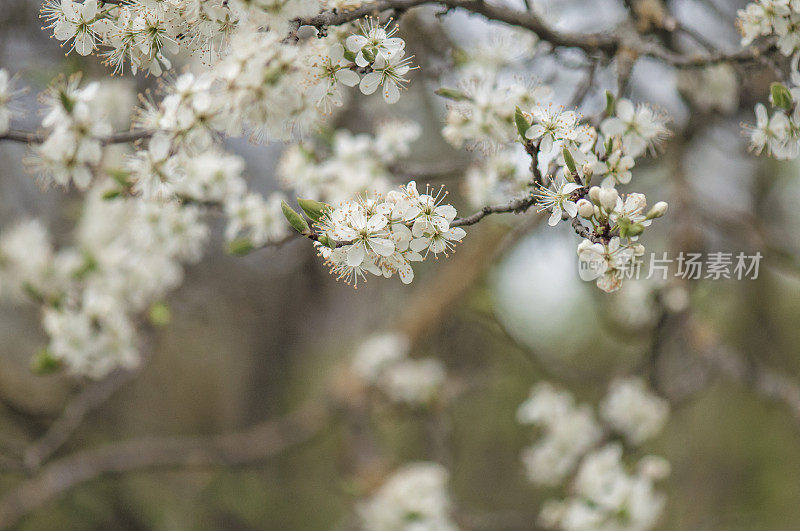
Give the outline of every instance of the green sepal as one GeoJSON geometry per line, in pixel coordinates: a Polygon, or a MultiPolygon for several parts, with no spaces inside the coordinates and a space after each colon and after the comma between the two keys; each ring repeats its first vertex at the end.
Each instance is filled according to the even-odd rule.
{"type": "Polygon", "coordinates": [[[324,215],[326,211],[330,210],[330,205],[311,199],[306,199],[296,198],[299,205],[308,218],[314,222],[318,222],[320,218],[324,215]]]}
{"type": "Polygon", "coordinates": [[[515,112],[514,119],[518,132],[523,139],[526,139],[526,134],[531,125],[520,108],[516,106],[515,112]]]}
{"type": "Polygon", "coordinates": [[[606,100],[606,104],[605,111],[606,116],[613,116],[615,109],[615,97],[608,89],[605,93],[606,100]]]}
{"type": "Polygon", "coordinates": [[[310,232],[310,227],[304,218],[290,207],[284,200],[281,203],[282,212],[291,226],[298,232],[302,234],[306,234],[310,232]]]}
{"type": "Polygon", "coordinates": [[[772,99],[773,105],[788,111],[791,110],[793,104],[793,100],[789,89],[780,83],[774,81],[770,86],[770,91],[772,99]]]}
{"type": "Polygon", "coordinates": [[[572,174],[577,174],[576,163],[570,152],[566,147],[562,151],[563,158],[567,167],[572,174]]]}
{"type": "Polygon", "coordinates": [[[53,373],[61,369],[62,365],[61,361],[53,356],[47,348],[43,348],[34,355],[31,361],[30,368],[33,373],[41,375],[53,373]]]}
{"type": "Polygon", "coordinates": [[[323,245],[332,249],[336,249],[337,247],[337,242],[326,235],[325,234],[321,234],[317,239],[318,242],[323,245]]]}
{"type": "Polygon", "coordinates": [[[237,238],[227,243],[226,248],[227,253],[231,255],[238,256],[246,255],[250,252],[255,248],[252,241],[249,238],[243,237],[237,238]]]}
{"type": "Polygon", "coordinates": [[[463,92],[453,89],[443,87],[438,89],[434,93],[439,96],[452,100],[457,101],[462,101],[471,100],[471,98],[463,92]]]}
{"type": "Polygon", "coordinates": [[[167,325],[171,322],[172,316],[169,306],[163,302],[156,302],[150,306],[148,313],[148,321],[155,326],[162,327],[167,325]]]}
{"type": "Polygon", "coordinates": [[[350,62],[355,62],[356,57],[356,53],[348,49],[345,49],[343,55],[346,60],[350,62]]]}

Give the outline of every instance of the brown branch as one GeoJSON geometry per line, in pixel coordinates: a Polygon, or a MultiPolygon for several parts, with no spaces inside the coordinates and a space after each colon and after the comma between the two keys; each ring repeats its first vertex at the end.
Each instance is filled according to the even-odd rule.
{"type": "Polygon", "coordinates": [[[417,6],[437,4],[449,9],[462,9],[489,19],[530,30],[540,38],[555,47],[577,48],[589,53],[601,53],[611,58],[622,48],[630,48],[636,55],[653,57],[679,68],[698,68],[725,62],[740,64],[761,62],[764,54],[774,50],[774,46],[768,43],[759,47],[754,47],[731,53],[681,54],[670,51],[655,42],[642,39],[633,28],[619,27],[616,34],[604,33],[585,34],[559,32],[545,24],[540,17],[531,11],[522,11],[490,3],[483,0],[379,0],[350,11],[328,11],[312,17],[294,21],[300,25],[309,25],[321,29],[354,21],[365,16],[391,10],[403,11],[417,6]]]}
{"type": "MultiPolygon", "coordinates": [[[[147,138],[153,135],[153,131],[141,130],[134,130],[132,131],[115,133],[106,137],[100,138],[101,143],[105,145],[113,144],[128,143],[147,138]]],[[[17,130],[9,130],[8,132],[0,136],[0,141],[4,140],[32,144],[40,144],[46,141],[47,136],[43,134],[33,132],[17,130]]]]}
{"type": "Polygon", "coordinates": [[[705,327],[694,321],[690,328],[690,338],[695,347],[697,352],[707,364],[710,370],[732,382],[745,386],[762,397],[781,404],[785,406],[799,424],[800,422],[800,383],[779,371],[772,368],[758,360],[749,360],[719,340],[710,328],[705,327]]]}
{"type": "Polygon", "coordinates": [[[402,11],[425,4],[438,4],[450,9],[462,9],[483,16],[488,19],[502,22],[530,30],[538,35],[540,39],[559,47],[575,47],[588,51],[602,51],[612,54],[615,50],[619,42],[611,36],[604,34],[583,34],[558,32],[548,26],[532,11],[520,11],[478,0],[379,0],[350,11],[328,11],[312,17],[295,21],[300,25],[310,25],[321,29],[326,27],[344,24],[366,16],[389,10],[398,10],[402,11]]]}
{"type": "Polygon", "coordinates": [[[488,215],[502,213],[524,213],[534,204],[537,199],[532,195],[513,200],[508,203],[500,205],[490,205],[485,207],[471,215],[466,217],[454,219],[450,224],[451,227],[469,226],[477,223],[488,215]]]}
{"type": "Polygon", "coordinates": [[[61,415],[48,429],[43,436],[26,449],[23,455],[24,466],[29,470],[37,469],[66,442],[82,423],[86,415],[103,404],[121,387],[132,379],[140,371],[136,370],[118,370],[102,380],[89,384],[72,400],[65,407],[61,415]]]}
{"type": "Polygon", "coordinates": [[[330,418],[330,411],[324,403],[311,402],[283,418],[264,422],[242,431],[206,437],[198,436],[145,437],[78,452],[55,461],[44,467],[38,475],[22,482],[0,499],[0,528],[10,528],[27,514],[76,486],[103,476],[159,468],[197,468],[240,465],[272,457],[289,448],[310,440],[326,426],[330,418]]]}

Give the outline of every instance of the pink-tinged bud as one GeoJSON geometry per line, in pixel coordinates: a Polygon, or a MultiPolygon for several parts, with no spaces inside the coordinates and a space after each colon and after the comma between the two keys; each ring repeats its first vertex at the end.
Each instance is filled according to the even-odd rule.
{"type": "Polygon", "coordinates": [[[668,208],[668,203],[663,201],[659,201],[653,206],[647,215],[647,219],[659,218],[663,216],[667,212],[668,208]]]}
{"type": "Polygon", "coordinates": [[[616,189],[612,188],[605,188],[600,190],[599,195],[599,201],[601,205],[608,211],[613,210],[616,206],[617,201],[618,197],[618,193],[616,189]]]}
{"type": "Polygon", "coordinates": [[[577,202],[578,214],[582,217],[588,219],[594,215],[594,207],[591,202],[585,199],[581,199],[577,202]]]}

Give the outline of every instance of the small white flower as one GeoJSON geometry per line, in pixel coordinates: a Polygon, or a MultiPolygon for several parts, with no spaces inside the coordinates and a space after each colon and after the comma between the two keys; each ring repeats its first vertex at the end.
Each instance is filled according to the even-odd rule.
{"type": "Polygon", "coordinates": [[[548,220],[549,226],[555,226],[562,219],[562,210],[566,212],[571,218],[577,216],[577,205],[571,198],[572,194],[581,187],[577,184],[564,181],[554,190],[537,184],[537,190],[534,195],[537,199],[538,211],[551,210],[551,215],[548,220]]]}
{"type": "Polygon", "coordinates": [[[564,140],[574,140],[578,137],[576,128],[578,119],[576,112],[570,111],[552,111],[549,107],[541,106],[537,106],[533,111],[533,125],[525,132],[525,137],[530,140],[536,140],[541,139],[540,148],[542,152],[548,153],[552,150],[555,143],[564,140]]]}
{"type": "Polygon", "coordinates": [[[405,78],[406,74],[412,69],[411,62],[413,57],[404,57],[404,51],[400,50],[386,57],[381,55],[376,58],[372,66],[373,71],[365,75],[361,80],[359,87],[363,94],[369,95],[375,92],[379,86],[383,86],[383,96],[386,103],[391,104],[395,103],[399,100],[400,94],[400,89],[404,87],[409,81],[405,78]]]}
{"type": "Polygon", "coordinates": [[[396,25],[388,30],[389,23],[382,27],[375,20],[370,18],[365,25],[360,25],[361,35],[350,35],[345,42],[347,49],[356,54],[355,63],[361,67],[366,67],[381,57],[386,62],[389,57],[402,51],[406,45],[403,39],[392,36],[400,29],[396,25]]]}
{"type": "Polygon", "coordinates": [[[606,137],[618,137],[622,139],[624,153],[633,157],[637,157],[649,149],[654,149],[664,139],[669,135],[665,119],[657,114],[648,106],[641,104],[636,106],[627,99],[618,99],[615,106],[615,116],[605,119],[601,125],[601,130],[606,137]]]}

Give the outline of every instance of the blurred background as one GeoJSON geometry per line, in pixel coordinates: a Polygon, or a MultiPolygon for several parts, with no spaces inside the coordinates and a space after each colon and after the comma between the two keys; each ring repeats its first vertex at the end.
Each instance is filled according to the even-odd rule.
{"type": "MultiPolygon", "coordinates": [[[[519,454],[535,435],[515,421],[515,412],[535,382],[546,379],[568,387],[582,402],[597,403],[614,377],[639,372],[658,355],[650,380],[676,404],[663,436],[641,450],[665,456],[672,463],[672,475],[660,488],[669,496],[662,529],[796,529],[800,521],[800,409],[784,405],[800,396],[770,400],[734,371],[715,372],[685,324],[688,319],[733,351],[748,368],[766,366],[790,378],[800,378],[800,230],[800,183],[797,165],[749,156],[740,123],[754,122],[753,105],[766,99],[770,70],[736,70],[740,90],[719,88],[645,59],[634,66],[627,92],[634,101],[651,101],[671,115],[674,134],[658,158],[649,158],[634,168],[635,189],[671,203],[670,215],[646,233],[647,250],[760,251],[765,257],[757,280],[674,282],[631,281],[618,293],[607,295],[576,276],[575,235],[566,227],[540,227],[532,210],[523,219],[508,215],[474,226],[453,257],[423,263],[411,287],[375,278],[355,289],[333,280],[306,241],[298,241],[238,258],[224,253],[221,220],[212,220],[214,235],[202,262],[187,269],[184,284],[169,296],[170,325],[143,329],[147,357],[139,373],[123,382],[88,415],[56,455],[141,436],[210,435],[245,428],[295,410],[310,399],[334,399],[337,413],[305,440],[265,459],[230,466],[140,471],[88,481],[34,509],[17,525],[21,529],[350,529],[354,524],[353,506],[394,467],[407,461],[434,460],[449,467],[454,501],[464,526],[479,529],[534,529],[541,502],[554,494],[527,482],[519,454]],[[352,385],[346,370],[363,337],[394,329],[410,337],[412,357],[434,356],[447,366],[446,391],[428,408],[401,407],[352,385]]],[[[453,149],[440,138],[447,105],[432,92],[452,80],[437,76],[450,62],[453,48],[492,32],[496,26],[458,12],[439,20],[428,8],[405,14],[400,29],[419,65],[408,93],[393,108],[364,97],[354,97],[336,125],[354,132],[371,131],[379,120],[393,116],[416,120],[424,131],[405,164],[420,183],[445,184],[461,214],[474,210],[462,193],[462,176],[477,153],[453,149]]],[[[30,372],[30,357],[46,342],[35,307],[0,306],[0,451],[20,456],[91,383],[60,374],[41,376],[30,372]]],[[[36,94],[58,73],[82,70],[85,76],[119,84],[119,108],[132,108],[136,94],[158,86],[154,78],[112,78],[95,57],[67,56],[41,27],[36,0],[4,0],[0,5],[0,63],[29,86],[18,123],[31,131],[38,125],[36,94]]],[[[81,195],[59,189],[42,190],[24,167],[25,146],[0,143],[0,227],[28,217],[42,218],[59,241],[68,241],[80,209],[81,195]]],[[[735,11],[744,1],[666,1],[671,12],[724,50],[736,50],[735,11]]],[[[612,29],[627,13],[624,1],[541,0],[535,6],[566,29],[612,29]]],[[[283,146],[230,141],[227,148],[245,157],[251,188],[266,193],[279,187],[274,173],[283,146]]],[[[575,58],[544,55],[528,66],[541,79],[553,85],[558,102],[567,104],[584,71],[568,65],[575,58]]],[[[601,109],[614,77],[600,75],[581,108],[588,114],[601,109]]],[[[17,485],[25,473],[0,469],[0,494],[17,485]]]]}

